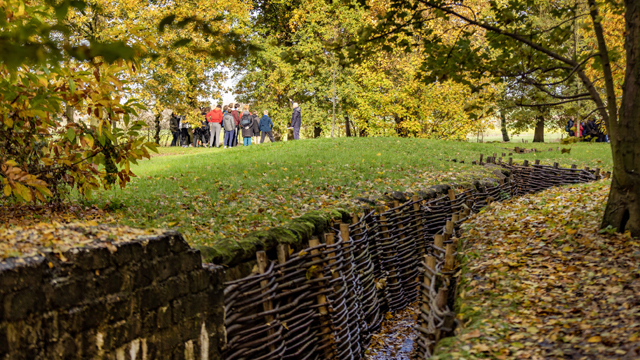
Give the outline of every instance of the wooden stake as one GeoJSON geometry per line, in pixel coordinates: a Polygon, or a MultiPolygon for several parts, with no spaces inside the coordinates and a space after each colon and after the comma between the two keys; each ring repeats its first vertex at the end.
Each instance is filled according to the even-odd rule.
{"type": "MultiPolygon", "coordinates": [[[[396,269],[397,268],[393,267],[390,270],[390,277],[389,275],[390,280],[389,282],[393,284],[397,283],[397,278],[396,269]]],[[[388,229],[386,219],[387,221],[386,216],[381,215],[380,217],[380,222],[381,230],[385,232],[389,230],[388,229]]],[[[385,233],[381,236],[383,237],[383,241],[387,241],[388,237],[388,233],[385,233]]],[[[381,214],[384,212],[384,206],[383,208],[382,206],[378,208],[378,212],[381,214]]]]}
{"type": "Polygon", "coordinates": [[[289,259],[289,250],[290,248],[288,244],[278,244],[277,249],[278,262],[282,265],[282,264],[286,263],[289,259]]]}
{"type": "Polygon", "coordinates": [[[459,221],[460,217],[459,213],[454,213],[456,214],[452,214],[452,221],[454,224],[459,221]]]}
{"type": "Polygon", "coordinates": [[[450,199],[450,201],[454,201],[456,198],[455,190],[453,189],[449,189],[448,191],[448,195],[450,199]]]}
{"type": "Polygon", "coordinates": [[[436,304],[438,308],[438,309],[442,310],[446,307],[448,298],[447,293],[447,288],[443,286],[444,287],[439,288],[438,291],[436,299],[436,304]]]}
{"type": "MultiPolygon", "coordinates": [[[[256,254],[259,273],[264,274],[267,269],[269,261],[264,251],[258,251],[256,254]]],[[[269,311],[273,310],[273,306],[272,301],[268,300],[263,301],[263,307],[264,311],[269,311]]],[[[266,315],[265,320],[269,326],[273,322],[274,318],[273,315],[266,315]]],[[[270,281],[267,279],[261,281],[261,287],[266,287],[270,281]]],[[[275,329],[270,329],[268,332],[269,335],[273,335],[275,333],[275,329]]],[[[275,351],[275,345],[270,345],[270,350],[271,352],[275,351]]],[[[267,292],[269,290],[264,288],[263,292],[267,292]]],[[[267,294],[264,298],[268,298],[267,294]]]]}
{"type": "Polygon", "coordinates": [[[510,167],[513,163],[513,159],[510,157],[508,161],[508,165],[510,165],[510,167]]]}
{"type": "Polygon", "coordinates": [[[447,221],[445,227],[445,233],[444,235],[445,241],[451,238],[453,231],[453,222],[451,221],[447,221]]]}
{"type": "Polygon", "coordinates": [[[435,235],[434,236],[434,246],[439,248],[442,249],[444,248],[443,243],[444,245],[444,236],[439,234],[435,235]]]}
{"type": "Polygon", "coordinates": [[[340,226],[341,239],[346,243],[350,241],[349,234],[349,224],[341,223],[340,226]]]}
{"type": "MultiPolygon", "coordinates": [[[[322,337],[325,341],[329,343],[333,343],[332,338],[332,334],[331,323],[328,317],[329,313],[326,306],[320,306],[318,310],[320,314],[320,320],[322,332],[322,337]]],[[[310,251],[313,256],[311,260],[316,261],[322,259],[322,255],[318,249],[314,249],[310,251]]],[[[327,303],[327,297],[323,294],[321,294],[316,297],[318,304],[322,305],[327,303]]],[[[309,242],[310,247],[315,247],[321,245],[317,237],[313,237],[309,242]]],[[[329,348],[325,348],[325,358],[333,358],[333,352],[331,347],[327,347],[329,348]]],[[[323,276],[321,272],[316,272],[314,276],[315,278],[319,278],[323,276]]],[[[324,265],[320,264],[317,266],[321,267],[324,265]]],[[[325,290],[323,286],[320,290],[325,290]]]]}
{"type": "Polygon", "coordinates": [[[597,180],[600,174],[600,170],[601,169],[597,168],[595,170],[595,176],[597,180]]]}
{"type": "MultiPolygon", "coordinates": [[[[325,233],[325,239],[326,245],[334,245],[335,243],[335,238],[333,233],[325,233]]],[[[330,265],[335,263],[336,261],[335,259],[331,259],[331,258],[335,257],[335,254],[336,253],[332,252],[327,255],[330,259],[328,262],[330,265]]],[[[339,276],[338,272],[333,272],[332,276],[334,279],[338,277],[340,277],[339,276]]]]}
{"type": "MultiPolygon", "coordinates": [[[[426,267],[432,271],[425,271],[424,277],[423,279],[423,283],[428,290],[431,286],[431,278],[427,274],[435,273],[436,267],[436,259],[434,256],[424,255],[424,259],[426,267]]],[[[422,307],[425,313],[428,313],[430,310],[430,304],[429,297],[423,293],[422,298],[422,307]]]]}
{"type": "Polygon", "coordinates": [[[446,272],[451,271],[455,268],[455,258],[454,254],[455,250],[454,248],[454,244],[447,244],[446,246],[445,259],[444,269],[442,269],[446,272]]]}

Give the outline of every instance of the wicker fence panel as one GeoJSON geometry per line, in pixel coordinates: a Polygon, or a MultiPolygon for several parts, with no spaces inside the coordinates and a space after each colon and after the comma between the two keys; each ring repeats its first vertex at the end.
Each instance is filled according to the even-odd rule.
{"type": "Polygon", "coordinates": [[[451,190],[446,194],[426,201],[416,196],[404,203],[394,202],[389,208],[365,209],[361,217],[354,217],[351,224],[335,224],[331,231],[309,241],[309,246],[298,253],[291,253],[287,245],[279,244],[276,259],[269,260],[264,252],[257,252],[257,274],[226,283],[225,300],[227,343],[224,349],[225,359],[361,359],[373,333],[379,330],[386,311],[398,311],[417,301],[420,305],[415,356],[420,359],[430,357],[436,342],[453,331],[455,316],[453,309],[457,291],[456,242],[460,224],[472,213],[492,202],[542,190],[553,186],[587,182],[602,178],[598,170],[563,169],[556,166],[499,164],[512,172],[511,176],[500,182],[460,191],[451,190]]]}

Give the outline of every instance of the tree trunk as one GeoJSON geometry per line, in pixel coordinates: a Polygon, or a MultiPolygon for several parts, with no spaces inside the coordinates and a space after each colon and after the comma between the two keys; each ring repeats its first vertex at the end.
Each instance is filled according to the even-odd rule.
{"type": "Polygon", "coordinates": [[[74,117],[75,109],[74,107],[69,105],[70,104],[66,104],[65,110],[65,114],[67,118],[67,123],[74,123],[74,117]]]}
{"type": "Polygon", "coordinates": [[[367,120],[368,121],[364,122],[363,126],[360,126],[359,135],[361,137],[367,137],[368,135],[367,129],[369,124],[369,121],[367,120]]]}
{"type": "Polygon", "coordinates": [[[154,139],[156,143],[156,144],[160,145],[160,133],[161,129],[160,120],[162,116],[162,112],[158,112],[160,113],[156,115],[155,120],[155,132],[154,139]]]}
{"type": "Polygon", "coordinates": [[[344,115],[345,125],[346,137],[350,137],[352,136],[350,124],[349,120],[348,115],[344,115]]]}
{"type": "Polygon", "coordinates": [[[322,132],[322,128],[318,126],[315,126],[314,129],[314,138],[318,138],[320,137],[322,132]]]}
{"type": "Polygon", "coordinates": [[[543,115],[539,115],[538,117],[537,115],[537,120],[535,128],[534,137],[533,142],[544,142],[544,117],[543,115]]]}
{"type": "Polygon", "coordinates": [[[625,45],[627,65],[623,87],[622,98],[617,125],[615,118],[610,118],[610,137],[613,159],[613,173],[609,196],[602,223],[602,228],[610,226],[620,232],[630,231],[631,235],[635,237],[640,237],[640,144],[637,140],[640,135],[640,4],[635,0],[625,0],[626,9],[625,18],[626,22],[625,45]]]}
{"type": "Polygon", "coordinates": [[[501,126],[501,130],[503,141],[504,142],[508,142],[510,141],[507,130],[506,125],[506,118],[503,112],[501,110],[500,114],[501,120],[500,124],[501,126]]]}

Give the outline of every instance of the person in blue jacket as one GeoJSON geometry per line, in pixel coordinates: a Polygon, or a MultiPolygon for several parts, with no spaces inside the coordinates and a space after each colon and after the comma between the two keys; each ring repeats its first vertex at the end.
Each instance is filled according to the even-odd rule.
{"type": "Polygon", "coordinates": [[[261,133],[261,136],[260,143],[264,143],[265,135],[269,135],[268,136],[271,142],[275,142],[274,137],[272,133],[273,125],[272,121],[268,115],[268,110],[264,110],[263,114],[264,114],[261,118],[259,122],[259,129],[261,133]]]}

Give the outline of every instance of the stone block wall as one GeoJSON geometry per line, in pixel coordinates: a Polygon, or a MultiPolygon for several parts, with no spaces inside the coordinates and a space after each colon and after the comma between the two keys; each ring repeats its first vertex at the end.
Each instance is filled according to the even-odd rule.
{"type": "Polygon", "coordinates": [[[190,248],[179,233],[170,232],[157,237],[151,237],[107,247],[99,246],[72,249],[62,254],[52,254],[22,259],[11,259],[0,263],[0,360],[85,359],[142,360],[158,359],[213,360],[220,359],[220,349],[226,340],[224,325],[223,290],[224,272],[221,266],[202,264],[200,252],[190,248]]]}

